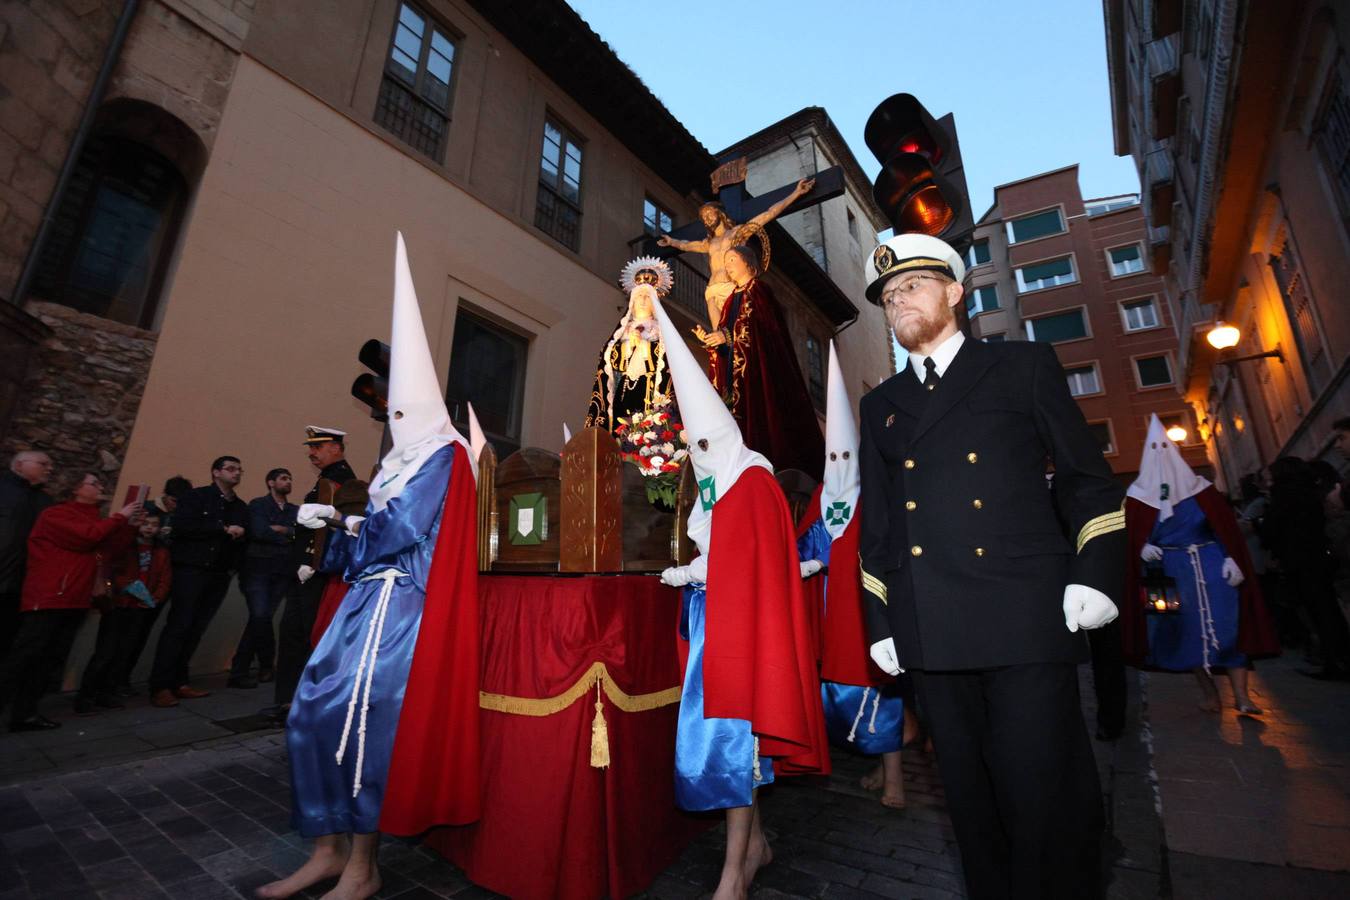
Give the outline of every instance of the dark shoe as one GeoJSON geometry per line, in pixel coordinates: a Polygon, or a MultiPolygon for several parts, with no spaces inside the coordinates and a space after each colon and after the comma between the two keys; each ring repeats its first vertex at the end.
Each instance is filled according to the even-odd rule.
{"type": "Polygon", "coordinates": [[[158,708],[168,708],[177,706],[179,702],[172,691],[168,689],[161,689],[153,693],[151,697],[151,705],[158,708]]]}
{"type": "Polygon", "coordinates": [[[118,686],[113,690],[113,694],[118,697],[127,698],[134,696],[137,692],[128,684],[118,686]]]}
{"type": "Polygon", "coordinates": [[[125,709],[125,705],[113,694],[104,694],[95,698],[94,703],[97,707],[104,709],[113,710],[125,709]]]}
{"type": "Polygon", "coordinates": [[[180,699],[197,699],[209,696],[211,692],[194,688],[189,685],[182,685],[174,691],[174,695],[180,699]]]}
{"type": "Polygon", "coordinates": [[[1108,729],[1100,726],[1095,733],[1095,738],[1100,741],[1107,742],[1112,742],[1119,739],[1123,729],[1119,730],[1108,729]]]}
{"type": "Polygon", "coordinates": [[[260,716],[269,719],[278,727],[285,727],[289,713],[289,705],[283,706],[269,706],[259,711],[260,716]]]}
{"type": "Polygon", "coordinates": [[[270,683],[274,681],[275,677],[275,672],[271,669],[266,669],[264,670],[260,670],[257,679],[259,683],[270,683]]]}
{"type": "Polygon", "coordinates": [[[231,676],[227,682],[227,686],[232,688],[249,689],[254,689],[258,687],[259,681],[251,676],[245,675],[239,676],[231,676]]]}
{"type": "Polygon", "coordinates": [[[45,731],[62,727],[61,723],[53,721],[39,714],[19,722],[12,722],[9,728],[10,732],[22,732],[45,731]]]}
{"type": "Polygon", "coordinates": [[[81,717],[95,716],[98,712],[95,701],[84,697],[77,697],[74,702],[74,711],[76,716],[81,717]]]}

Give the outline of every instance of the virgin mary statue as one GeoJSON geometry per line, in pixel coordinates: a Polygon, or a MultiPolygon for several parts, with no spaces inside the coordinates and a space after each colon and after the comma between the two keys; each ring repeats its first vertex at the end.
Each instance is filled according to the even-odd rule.
{"type": "Polygon", "coordinates": [[[600,355],[585,425],[589,427],[601,427],[613,432],[619,419],[650,410],[672,399],[670,375],[659,325],[654,317],[653,300],[668,293],[673,284],[672,273],[665,262],[653,257],[640,257],[629,262],[621,272],[620,283],[629,296],[628,308],[600,355]]]}

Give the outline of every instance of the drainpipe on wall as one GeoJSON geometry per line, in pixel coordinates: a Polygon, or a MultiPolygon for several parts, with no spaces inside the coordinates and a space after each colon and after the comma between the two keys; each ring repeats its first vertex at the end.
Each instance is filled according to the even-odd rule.
{"type": "Polygon", "coordinates": [[[22,270],[11,294],[10,303],[20,307],[35,273],[42,250],[72,175],[95,119],[139,5],[139,0],[126,0],[116,25],[61,169],[41,221],[31,244],[22,270]]]}

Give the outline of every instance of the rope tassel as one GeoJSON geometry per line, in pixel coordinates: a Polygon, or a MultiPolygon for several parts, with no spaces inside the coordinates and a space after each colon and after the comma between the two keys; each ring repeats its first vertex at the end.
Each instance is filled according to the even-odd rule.
{"type": "Polygon", "coordinates": [[[590,757],[590,766],[598,768],[607,768],[611,763],[607,724],[603,713],[602,690],[602,677],[596,677],[596,688],[595,715],[592,722],[590,757]]]}
{"type": "Polygon", "coordinates": [[[373,610],[353,684],[352,694],[349,701],[342,735],[335,755],[337,764],[341,765],[344,759],[356,710],[357,700],[362,700],[357,733],[357,753],[352,796],[357,798],[362,788],[362,774],[367,723],[374,672],[387,611],[396,579],[405,574],[395,569],[388,569],[362,580],[383,580],[382,585],[373,610]]]}

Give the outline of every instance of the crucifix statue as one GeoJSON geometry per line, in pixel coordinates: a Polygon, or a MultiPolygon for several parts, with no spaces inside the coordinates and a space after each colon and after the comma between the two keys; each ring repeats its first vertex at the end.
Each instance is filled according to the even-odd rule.
{"type": "Polygon", "coordinates": [[[746,243],[757,235],[762,249],[761,266],[767,268],[768,239],[763,230],[768,223],[781,215],[806,209],[843,193],[842,171],[838,166],[827,169],[813,177],[800,179],[794,186],[785,186],[755,198],[745,191],[746,158],[738,158],[720,167],[711,176],[712,188],[720,199],[703,204],[699,211],[699,221],[661,236],[657,242],[659,247],[708,254],[710,276],[705,292],[709,322],[715,325],[721,318],[723,305],[735,290],[735,284],[726,271],[726,254],[733,247],[746,243]]]}

